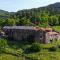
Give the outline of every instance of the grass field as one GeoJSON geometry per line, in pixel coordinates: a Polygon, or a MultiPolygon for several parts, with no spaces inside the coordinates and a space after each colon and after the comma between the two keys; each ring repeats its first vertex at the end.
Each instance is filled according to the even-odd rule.
{"type": "Polygon", "coordinates": [[[25,60],[25,58],[21,56],[19,57],[13,55],[7,54],[1,54],[0,56],[0,60],[25,60]]]}
{"type": "Polygon", "coordinates": [[[28,54],[27,57],[28,58],[32,60],[60,60],[60,53],[58,52],[40,52],[40,53],[28,54]]]}
{"type": "Polygon", "coordinates": [[[60,32],[60,26],[53,26],[52,28],[57,31],[60,32]]]}
{"type": "Polygon", "coordinates": [[[4,54],[0,55],[0,60],[60,60],[60,52],[38,52],[38,53],[26,54],[26,55],[22,57],[23,56],[19,56],[19,57],[8,54],[4,54]]]}
{"type": "Polygon", "coordinates": [[[51,53],[48,49],[53,46],[57,46],[60,45],[60,41],[55,42],[48,44],[39,44],[41,47],[42,48],[41,51],[32,53],[27,53],[29,54],[25,53],[24,52],[24,51],[26,48],[31,46],[33,44],[29,44],[25,42],[21,42],[13,41],[15,42],[4,40],[1,41],[0,39],[0,47],[3,46],[4,48],[2,53],[0,53],[0,60],[60,60],[60,48],[56,48],[58,49],[55,51],[51,51],[51,53]]]}

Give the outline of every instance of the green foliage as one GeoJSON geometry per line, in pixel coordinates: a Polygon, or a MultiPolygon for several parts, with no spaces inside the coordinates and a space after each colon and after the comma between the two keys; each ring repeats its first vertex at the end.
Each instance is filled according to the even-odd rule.
{"type": "Polygon", "coordinates": [[[0,39],[0,53],[4,52],[5,51],[5,47],[7,47],[7,40],[5,39],[0,39]]]}
{"type": "Polygon", "coordinates": [[[6,39],[0,39],[0,47],[6,47],[7,45],[8,44],[6,39]]]}
{"type": "Polygon", "coordinates": [[[25,53],[32,53],[41,51],[41,49],[40,45],[41,44],[35,43],[33,44],[25,50],[25,53]]]}
{"type": "Polygon", "coordinates": [[[5,21],[5,25],[10,26],[12,26],[16,25],[16,21],[14,19],[10,19],[10,18],[6,20],[5,21]]]}
{"type": "Polygon", "coordinates": [[[53,46],[49,48],[49,51],[56,51],[57,49],[57,47],[55,46],[53,46]]]}
{"type": "Polygon", "coordinates": [[[58,17],[59,24],[60,26],[60,14],[58,17]]]}
{"type": "Polygon", "coordinates": [[[2,27],[6,25],[11,26],[20,25],[18,26],[22,25],[26,25],[27,26],[28,25],[29,26],[33,25],[32,26],[40,25],[39,26],[45,27],[51,25],[49,26],[53,26],[58,25],[56,26],[60,25],[60,8],[59,10],[60,3],[56,3],[45,7],[38,8],[28,9],[22,10],[15,12],[9,12],[2,10],[0,10],[0,27],[2,27]]]}
{"type": "Polygon", "coordinates": [[[19,25],[24,25],[28,26],[32,24],[31,23],[29,19],[26,19],[25,17],[19,20],[19,25]]]}
{"type": "MultiPolygon", "coordinates": [[[[60,60],[60,53],[57,49],[60,47],[58,47],[60,43],[60,41],[55,42],[53,43],[47,44],[33,43],[32,45],[30,44],[26,44],[24,41],[24,43],[16,41],[11,40],[13,41],[10,42],[9,40],[5,39],[0,39],[0,47],[4,47],[4,49],[1,49],[0,52],[0,60],[3,60],[1,59],[6,60],[25,60],[23,59],[27,60],[60,60]],[[18,48],[16,47],[19,46],[18,48]],[[10,47],[10,45],[11,45],[11,46],[10,47]],[[14,46],[14,47],[13,48],[13,46],[14,46]],[[3,53],[3,54],[2,55],[2,53],[3,53]],[[27,55],[27,53],[28,53],[28,54],[27,55]],[[46,59],[46,58],[47,58],[48,59],[46,59]]],[[[60,49],[59,49],[59,50],[60,50],[60,49]]]]}
{"type": "Polygon", "coordinates": [[[60,32],[60,26],[52,26],[52,27],[55,31],[60,32]]]}
{"type": "Polygon", "coordinates": [[[60,60],[60,53],[58,52],[42,52],[38,53],[28,54],[25,56],[29,59],[28,60],[30,59],[31,60],[60,60]]]}
{"type": "Polygon", "coordinates": [[[56,16],[51,16],[49,19],[49,24],[54,26],[55,25],[59,25],[58,17],[56,16]]]}
{"type": "Polygon", "coordinates": [[[45,28],[49,26],[47,23],[43,23],[41,24],[37,25],[44,28],[45,28]]]}
{"type": "Polygon", "coordinates": [[[36,43],[32,44],[32,45],[30,49],[33,51],[31,52],[39,52],[41,49],[40,44],[36,43]]]}
{"type": "Polygon", "coordinates": [[[25,57],[21,56],[18,57],[13,55],[7,54],[3,54],[0,56],[0,60],[25,60],[25,57]]]}
{"type": "Polygon", "coordinates": [[[60,48],[60,44],[59,43],[58,48],[60,48]]]}

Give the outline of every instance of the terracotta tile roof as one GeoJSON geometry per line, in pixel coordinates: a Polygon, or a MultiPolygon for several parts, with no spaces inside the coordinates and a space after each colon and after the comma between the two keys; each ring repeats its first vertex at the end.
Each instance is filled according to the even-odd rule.
{"type": "Polygon", "coordinates": [[[45,28],[41,28],[41,30],[45,31],[45,28]]]}
{"type": "Polygon", "coordinates": [[[40,27],[36,26],[35,28],[34,26],[34,30],[40,30],[40,27]]]}
{"type": "Polygon", "coordinates": [[[38,27],[34,27],[35,30],[41,30],[45,31],[45,29],[43,28],[41,28],[37,26],[38,27]]]}
{"type": "Polygon", "coordinates": [[[51,31],[53,29],[51,28],[41,28],[37,26],[38,27],[34,27],[34,29],[39,30],[47,31],[47,30],[51,31]]]}
{"type": "Polygon", "coordinates": [[[59,33],[55,32],[48,32],[48,34],[53,35],[57,35],[59,33]]]}

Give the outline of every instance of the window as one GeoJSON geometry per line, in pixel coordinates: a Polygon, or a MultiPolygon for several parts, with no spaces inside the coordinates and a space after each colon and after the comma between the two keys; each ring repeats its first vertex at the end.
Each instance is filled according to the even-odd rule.
{"type": "Polygon", "coordinates": [[[51,39],[50,41],[52,44],[53,40],[53,39],[51,39]]]}
{"type": "Polygon", "coordinates": [[[40,39],[42,39],[42,35],[40,35],[40,39]]]}
{"type": "Polygon", "coordinates": [[[44,38],[43,37],[43,31],[40,31],[40,39],[44,38]]]}

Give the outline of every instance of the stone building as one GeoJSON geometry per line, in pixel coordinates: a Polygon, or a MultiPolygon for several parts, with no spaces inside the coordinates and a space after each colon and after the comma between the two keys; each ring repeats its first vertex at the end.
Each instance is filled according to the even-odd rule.
{"type": "Polygon", "coordinates": [[[59,40],[60,38],[59,37],[59,33],[55,32],[50,28],[43,28],[30,26],[7,26],[3,27],[4,32],[5,30],[5,35],[9,38],[13,39],[14,40],[31,40],[29,41],[33,40],[37,42],[46,43],[48,43],[59,40]]]}

